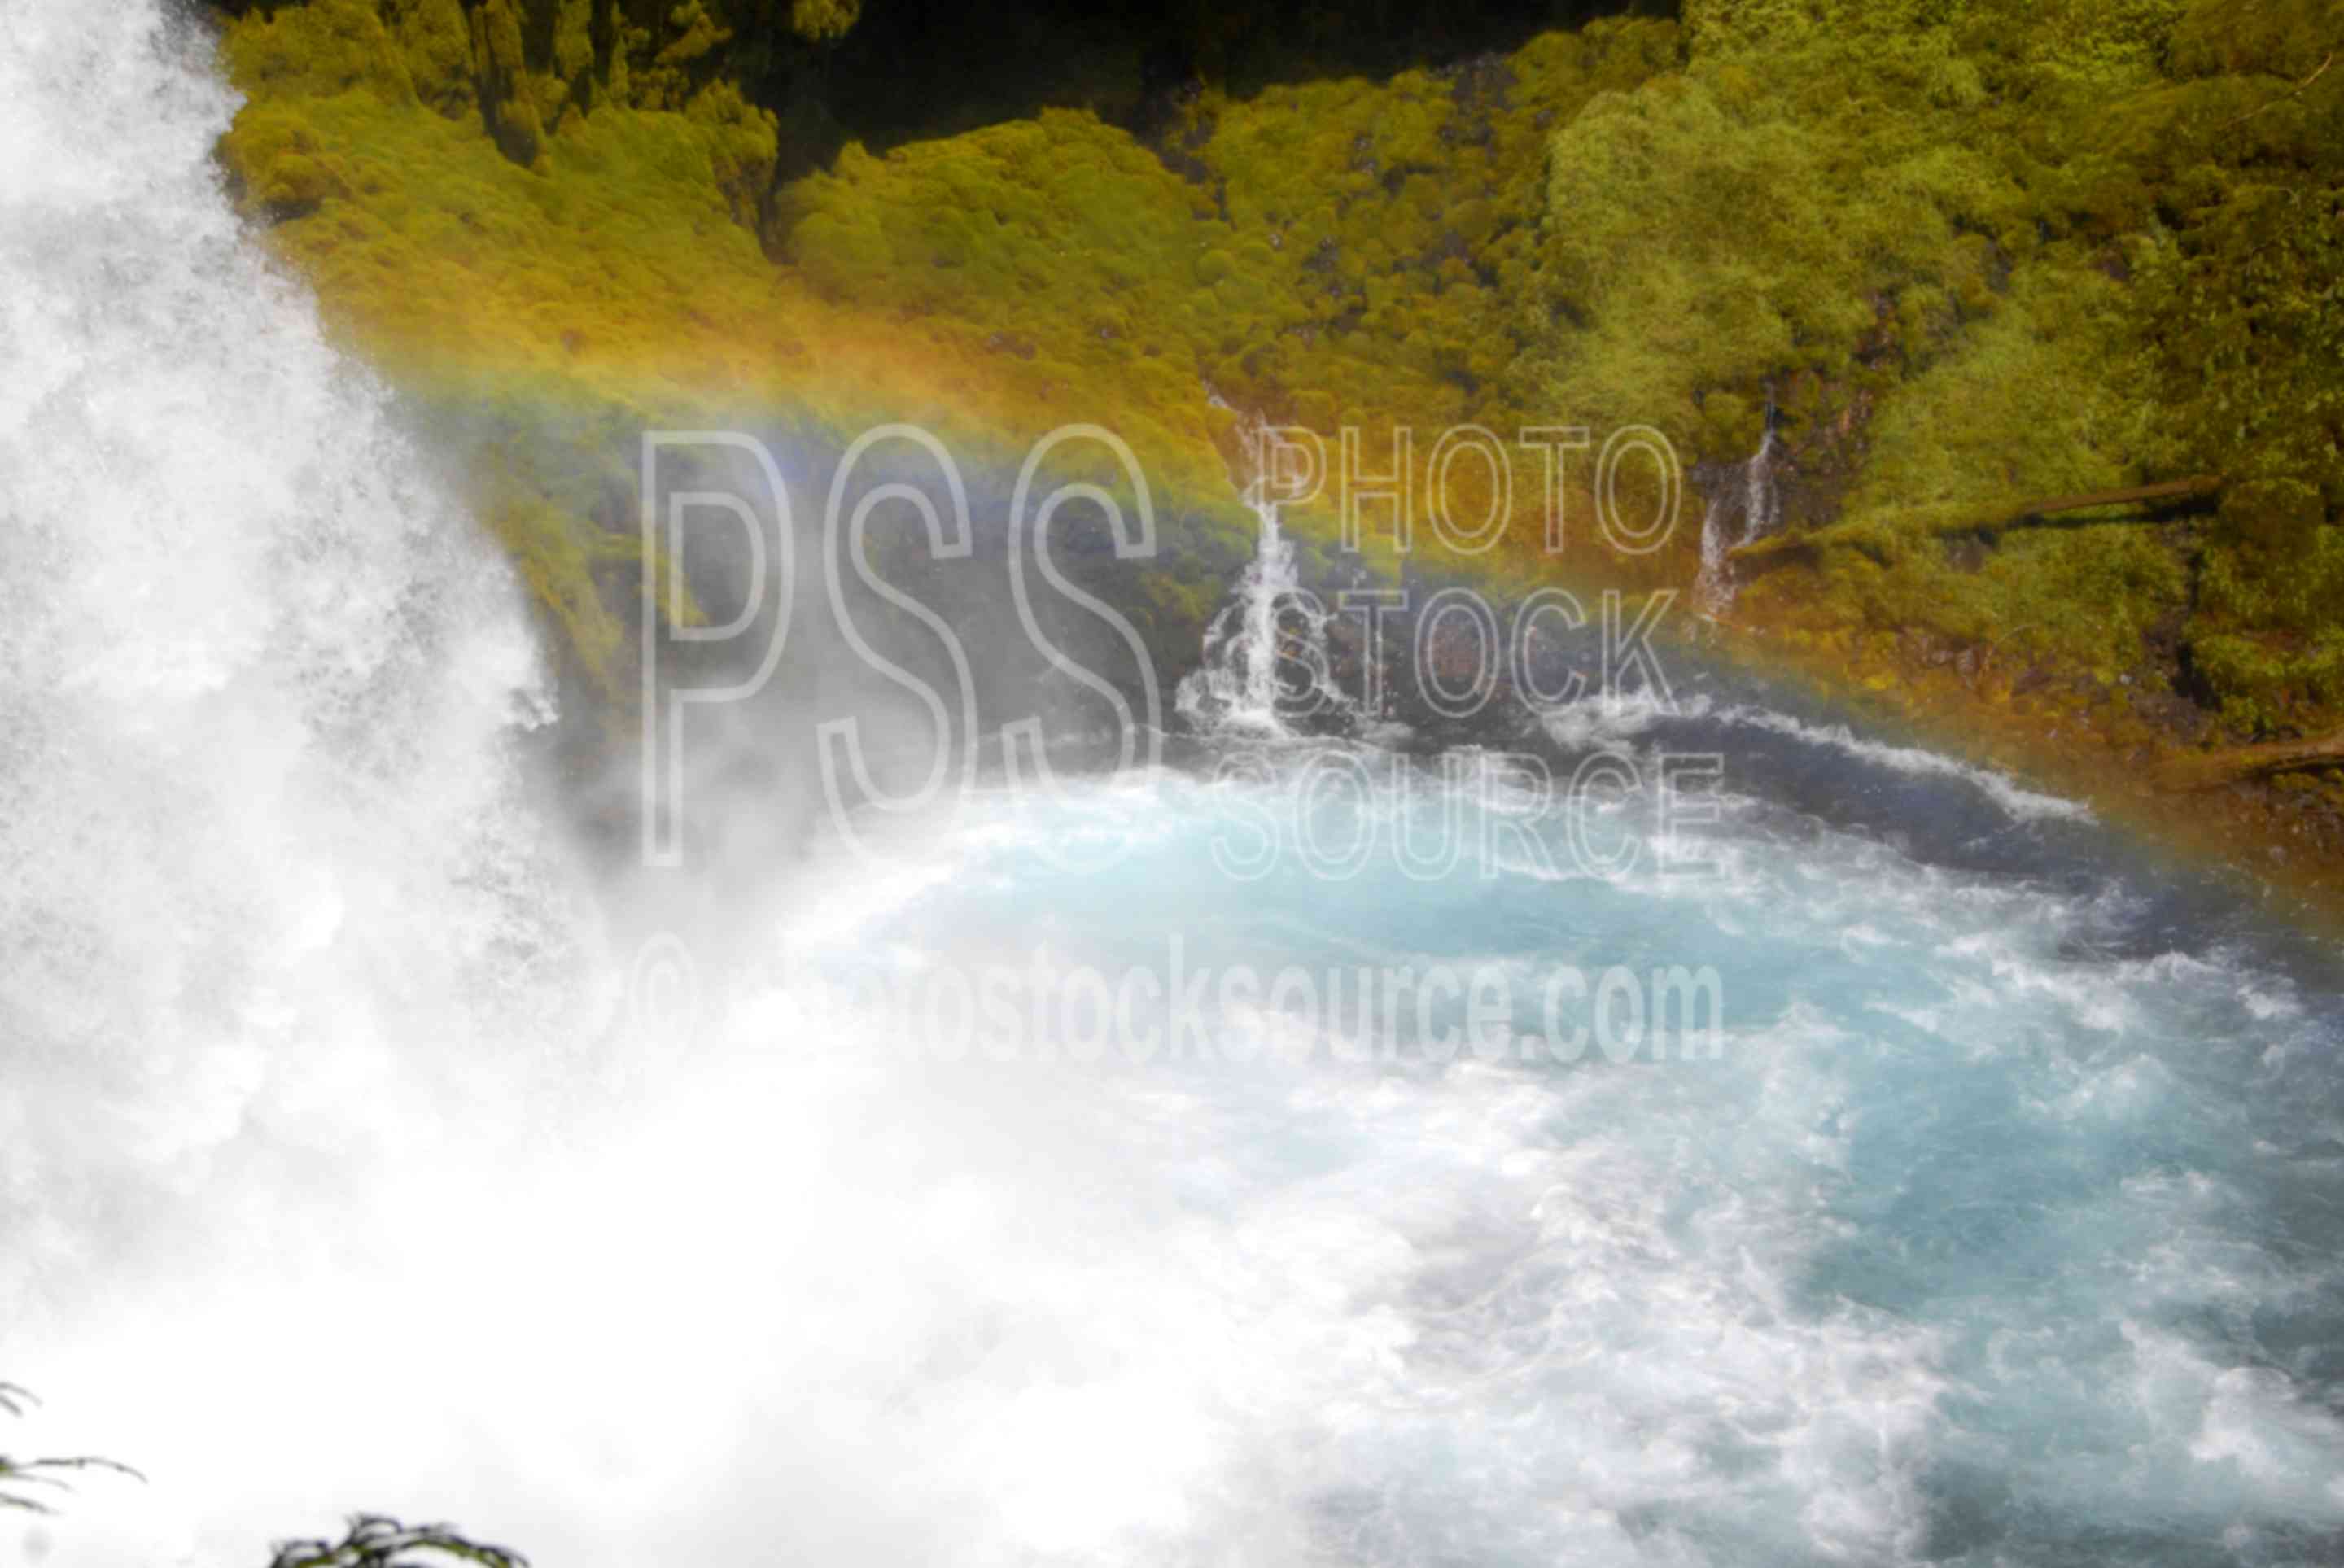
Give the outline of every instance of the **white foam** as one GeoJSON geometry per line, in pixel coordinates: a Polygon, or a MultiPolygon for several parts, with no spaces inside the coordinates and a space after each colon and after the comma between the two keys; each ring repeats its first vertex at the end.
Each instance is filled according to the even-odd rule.
{"type": "Polygon", "coordinates": [[[2001,773],[1920,748],[1897,746],[1859,738],[1846,725],[1815,725],[1768,709],[1738,705],[1719,710],[1718,717],[1726,721],[1774,731],[1816,745],[1831,747],[1870,762],[1908,774],[1958,778],[1972,783],[2013,816],[2024,820],[2042,819],[2092,819],[2089,809],[2082,803],[2025,789],[2001,773]]]}
{"type": "Polygon", "coordinates": [[[1663,719],[1703,717],[1709,710],[1709,701],[1704,696],[1678,699],[1646,685],[1626,691],[1605,690],[1540,711],[1539,720],[1546,734],[1559,745],[1573,749],[1601,749],[1630,742],[1663,719]]]}

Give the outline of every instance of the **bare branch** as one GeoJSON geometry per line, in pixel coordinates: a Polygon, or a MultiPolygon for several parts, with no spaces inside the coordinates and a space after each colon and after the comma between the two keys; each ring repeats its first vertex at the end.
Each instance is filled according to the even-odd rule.
{"type": "Polygon", "coordinates": [[[2268,101],[2222,126],[2223,130],[2234,128],[2275,106],[2299,96],[2325,74],[2334,61],[2335,54],[2332,50],[2318,68],[2288,92],[2268,101]]]}

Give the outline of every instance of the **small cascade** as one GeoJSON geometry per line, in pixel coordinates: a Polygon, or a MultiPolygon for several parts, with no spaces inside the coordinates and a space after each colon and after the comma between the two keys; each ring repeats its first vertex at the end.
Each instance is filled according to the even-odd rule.
{"type": "Polygon", "coordinates": [[[1234,598],[1217,615],[1206,631],[1199,667],[1182,679],[1176,695],[1176,710],[1201,731],[1250,733],[1276,738],[1292,735],[1287,718],[1350,705],[1333,681],[1326,634],[1329,616],[1317,596],[1298,585],[1295,547],[1283,534],[1270,474],[1262,459],[1267,436],[1261,421],[1252,417],[1244,430],[1250,473],[1239,486],[1246,502],[1258,518],[1258,551],[1238,584],[1234,598]],[[1300,692],[1289,691],[1278,674],[1281,661],[1303,674],[1308,683],[1300,692]]]}
{"type": "Polygon", "coordinates": [[[1779,499],[1773,472],[1777,443],[1773,433],[1773,409],[1770,402],[1760,447],[1737,467],[1742,483],[1722,483],[1715,487],[1705,512],[1701,543],[1702,565],[1693,585],[1694,606],[1702,616],[1713,618],[1730,609],[1737,589],[1728,552],[1753,542],[1774,531],[1779,522],[1779,499]]]}

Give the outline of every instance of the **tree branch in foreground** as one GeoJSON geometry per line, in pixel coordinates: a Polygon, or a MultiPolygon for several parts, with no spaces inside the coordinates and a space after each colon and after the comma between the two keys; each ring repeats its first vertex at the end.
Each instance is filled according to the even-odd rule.
{"type": "Polygon", "coordinates": [[[424,1559],[415,1553],[431,1553],[445,1561],[476,1564],[482,1568],[527,1568],[527,1559],[514,1552],[470,1541],[445,1524],[408,1526],[386,1516],[363,1514],[351,1518],[347,1534],[338,1543],[318,1540],[290,1542],[278,1544],[269,1568],[423,1568],[424,1559]]]}
{"type": "MultiPolygon", "coordinates": [[[[66,1473],[97,1470],[126,1475],[143,1482],[146,1478],[131,1467],[114,1461],[93,1456],[46,1457],[20,1461],[0,1454],[0,1510],[47,1514],[56,1513],[50,1503],[26,1488],[45,1487],[66,1493],[71,1490],[66,1473]]],[[[26,1407],[40,1402],[25,1388],[0,1382],[0,1412],[20,1417],[26,1407]]]]}

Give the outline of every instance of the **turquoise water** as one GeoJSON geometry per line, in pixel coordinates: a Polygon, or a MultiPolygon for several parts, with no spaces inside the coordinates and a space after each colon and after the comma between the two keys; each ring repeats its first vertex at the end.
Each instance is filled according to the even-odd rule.
{"type": "MultiPolygon", "coordinates": [[[[1340,1562],[2316,1562],[2333,1553],[2344,1498],[2344,1427],[2334,1410],[2339,1166],[2331,1001],[2222,943],[2156,951],[2152,897],[2123,880],[1954,869],[1762,799],[1733,796],[1706,836],[1708,872],[1560,877],[1525,854],[1419,881],[1379,857],[1340,882],[1286,864],[1248,883],[1215,868],[1214,843],[1254,845],[1261,813],[1291,811],[1306,745],[1245,785],[1169,772],[1094,782],[1047,809],[1006,799],[947,840],[950,872],[832,932],[809,962],[836,987],[872,969],[879,933],[919,967],[1002,932],[1000,958],[1161,970],[1172,940],[1197,965],[1493,967],[1531,996],[1557,970],[1713,965],[1724,1000],[1722,1050],[1588,1050],[1570,1064],[1463,1049],[1444,1063],[1409,1015],[1389,1053],[1302,1031],[1292,1010],[1214,1007],[1205,1050],[1135,1067],[1108,1051],[1084,1090],[1092,1114],[1143,1119],[1135,1157],[1190,1222],[1207,1215],[1232,1252],[1263,1231],[1330,1265],[1299,1339],[1261,1375],[1283,1404],[1231,1412],[1232,1436],[1278,1451],[1308,1549],[1340,1562]],[[1128,850],[1112,875],[1067,873],[1050,852],[1086,834],[1128,850]]],[[[2014,816],[1978,777],[1887,751],[1891,765],[1775,716],[1845,798],[1935,790],[1938,821],[1991,814],[2053,866],[2058,802],[2022,799],[2014,816]]],[[[1066,1065],[932,1060],[945,1010],[913,1017],[918,1071],[944,1078],[1066,1074],[1066,1065]]],[[[1397,811],[1391,785],[1373,802],[1321,802],[1330,843],[1397,811]]],[[[1609,809],[1616,843],[1652,824],[1632,800],[1609,809]]],[[[1565,862],[1560,811],[1539,823],[1565,862]]],[[[1438,819],[1438,789],[1420,789],[1415,814],[1438,819]]],[[[1708,721],[1730,758],[1733,725],[1708,721]]]]}

